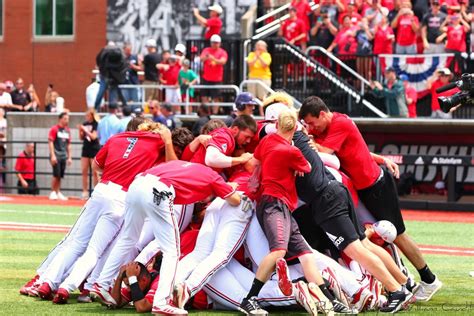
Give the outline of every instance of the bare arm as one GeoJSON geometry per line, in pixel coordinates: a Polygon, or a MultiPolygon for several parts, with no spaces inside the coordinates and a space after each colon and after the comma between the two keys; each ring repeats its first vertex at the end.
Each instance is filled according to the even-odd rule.
{"type": "Polygon", "coordinates": [[[52,166],[55,166],[57,163],[57,159],[55,155],[54,146],[54,145],[53,141],[49,140],[48,141],[48,146],[50,154],[50,162],[52,166]]]}
{"type": "Polygon", "coordinates": [[[196,16],[197,21],[200,25],[204,27],[207,26],[207,19],[201,16],[198,8],[194,8],[193,11],[195,18],[196,16]]]}
{"type": "Polygon", "coordinates": [[[225,155],[221,152],[214,146],[208,146],[206,150],[205,163],[207,166],[215,168],[226,168],[237,165],[245,163],[253,157],[253,155],[248,153],[244,153],[239,157],[230,157],[225,155]]]}
{"type": "Polygon", "coordinates": [[[399,169],[398,165],[391,160],[380,155],[373,153],[371,153],[371,155],[375,162],[380,165],[386,165],[389,170],[394,176],[394,177],[398,179],[400,175],[399,169]]]}

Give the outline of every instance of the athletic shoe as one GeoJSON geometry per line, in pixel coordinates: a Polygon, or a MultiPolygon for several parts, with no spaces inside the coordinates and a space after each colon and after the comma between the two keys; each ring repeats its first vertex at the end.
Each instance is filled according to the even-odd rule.
{"type": "Polygon", "coordinates": [[[41,284],[41,285],[38,289],[38,295],[41,299],[46,300],[52,300],[53,296],[52,291],[49,284],[46,282],[45,282],[41,284]]]}
{"type": "Polygon", "coordinates": [[[268,312],[261,308],[258,302],[257,301],[256,297],[251,297],[250,299],[244,298],[240,305],[238,309],[243,313],[246,315],[260,315],[264,316],[268,315],[268,312]]]}
{"type": "Polygon", "coordinates": [[[415,295],[411,292],[404,286],[404,290],[406,297],[405,301],[402,306],[403,311],[404,310],[408,310],[409,309],[409,305],[412,304],[416,303],[417,300],[416,299],[415,295]]]}
{"type": "Polygon", "coordinates": [[[40,284],[36,283],[31,286],[32,287],[27,288],[27,295],[31,297],[38,297],[39,295],[38,291],[40,286],[40,284]]]}
{"type": "Polygon", "coordinates": [[[276,272],[278,280],[278,285],[282,293],[286,296],[291,296],[293,293],[293,285],[290,278],[289,274],[289,270],[285,259],[281,258],[279,258],[276,262],[276,272]]]}
{"type": "Polygon", "coordinates": [[[311,282],[308,284],[308,288],[311,295],[319,310],[328,316],[333,316],[334,314],[333,306],[330,300],[324,295],[319,287],[315,283],[311,282]]]}
{"type": "Polygon", "coordinates": [[[368,288],[364,287],[363,287],[355,294],[354,295],[351,303],[354,308],[360,312],[362,312],[368,309],[374,299],[374,296],[368,288]]]}
{"type": "Polygon", "coordinates": [[[68,198],[64,196],[61,192],[58,192],[57,195],[58,199],[63,201],[67,201],[68,199],[68,198]]]}
{"type": "Polygon", "coordinates": [[[322,274],[323,278],[326,282],[327,287],[329,288],[337,299],[344,304],[344,305],[349,306],[349,301],[345,293],[342,289],[334,274],[334,272],[329,268],[324,270],[322,274]]]}
{"type": "Polygon", "coordinates": [[[28,288],[30,288],[36,281],[39,277],[37,274],[36,276],[29,281],[24,285],[22,287],[19,291],[20,294],[23,295],[28,295],[28,288]]]}
{"type": "Polygon", "coordinates": [[[408,274],[408,277],[406,285],[405,285],[408,290],[412,293],[415,294],[418,290],[420,286],[419,284],[415,282],[414,277],[412,274],[408,274]]]}
{"type": "Polygon", "coordinates": [[[93,286],[93,288],[90,292],[90,296],[94,299],[99,301],[102,305],[109,306],[116,306],[117,304],[115,300],[112,296],[109,291],[101,287],[99,284],[95,283],[93,286]]]}
{"type": "Polygon", "coordinates": [[[66,289],[62,288],[59,288],[56,294],[53,299],[53,304],[67,304],[67,302],[69,298],[69,293],[66,289]]]}
{"type": "Polygon", "coordinates": [[[190,292],[186,284],[185,283],[182,283],[175,285],[173,293],[174,303],[178,308],[183,309],[190,297],[190,292]]]}
{"type": "Polygon", "coordinates": [[[294,286],[294,295],[297,302],[311,315],[315,316],[318,314],[316,305],[315,304],[311,295],[309,292],[307,284],[303,281],[298,281],[294,286]]]}
{"type": "Polygon", "coordinates": [[[81,293],[77,298],[77,302],[80,303],[91,303],[93,302],[91,296],[90,298],[90,294],[89,290],[85,290],[85,289],[81,291],[81,293]]]}
{"type": "Polygon", "coordinates": [[[333,310],[335,313],[344,314],[358,314],[358,311],[354,309],[354,310],[350,308],[346,305],[341,302],[340,302],[337,298],[332,301],[333,309],[333,310]]]}
{"type": "Polygon", "coordinates": [[[417,301],[429,301],[432,297],[442,286],[443,285],[441,281],[436,277],[433,283],[429,284],[425,282],[421,281],[418,289],[415,293],[415,298],[416,296],[417,301]]]}
{"type": "Polygon", "coordinates": [[[400,291],[390,292],[388,295],[388,299],[387,304],[383,307],[379,308],[381,312],[391,313],[395,313],[399,311],[402,307],[402,306],[406,299],[407,298],[405,293],[404,290],[398,290],[400,291]]]}
{"type": "Polygon", "coordinates": [[[55,191],[51,191],[50,196],[49,194],[49,199],[52,200],[58,200],[58,195],[55,191]]]}
{"type": "Polygon", "coordinates": [[[175,307],[171,305],[167,304],[168,305],[154,306],[153,306],[152,310],[152,314],[157,315],[188,315],[188,313],[186,310],[175,307]]]}

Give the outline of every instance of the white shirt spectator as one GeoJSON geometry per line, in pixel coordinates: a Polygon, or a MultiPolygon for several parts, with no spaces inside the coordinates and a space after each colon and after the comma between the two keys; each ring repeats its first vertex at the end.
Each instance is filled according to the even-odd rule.
{"type": "Polygon", "coordinates": [[[5,105],[12,105],[12,100],[11,95],[7,92],[3,92],[0,96],[0,106],[5,105]]]}
{"type": "MultiPolygon", "coordinates": [[[[96,97],[99,91],[100,85],[96,80],[95,82],[91,83],[86,89],[86,99],[87,107],[89,108],[93,108],[95,107],[95,103],[96,97]]],[[[104,101],[102,99],[102,105],[104,101]]]]}

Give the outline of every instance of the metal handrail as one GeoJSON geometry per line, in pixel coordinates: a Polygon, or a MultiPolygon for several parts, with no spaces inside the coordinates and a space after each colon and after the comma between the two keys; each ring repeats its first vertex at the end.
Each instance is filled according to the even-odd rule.
{"type": "Polygon", "coordinates": [[[255,22],[258,23],[262,22],[267,19],[283,11],[288,9],[290,7],[291,3],[288,3],[283,5],[278,8],[271,11],[256,19],[255,22]]]}

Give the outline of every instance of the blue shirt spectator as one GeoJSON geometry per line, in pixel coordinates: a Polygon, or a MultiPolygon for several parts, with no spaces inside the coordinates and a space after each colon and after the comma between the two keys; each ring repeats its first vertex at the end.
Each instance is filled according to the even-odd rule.
{"type": "Polygon", "coordinates": [[[122,111],[123,115],[123,116],[120,120],[119,132],[125,132],[127,128],[128,123],[130,122],[132,118],[131,113],[132,115],[132,107],[127,105],[128,106],[123,107],[122,111]]]}
{"type": "Polygon", "coordinates": [[[117,115],[117,105],[111,104],[109,106],[109,113],[99,122],[98,127],[98,133],[100,145],[103,146],[107,141],[110,137],[120,132],[120,121],[117,115]]]}

